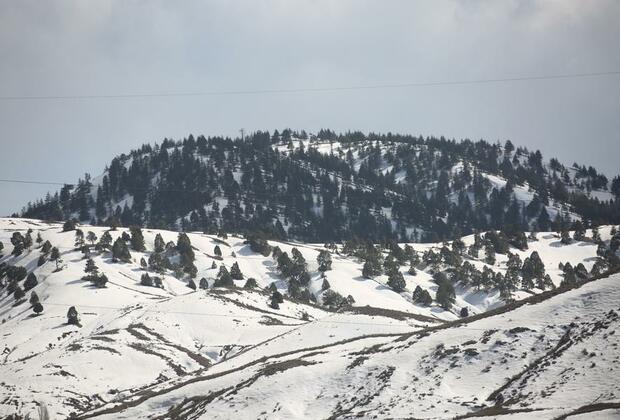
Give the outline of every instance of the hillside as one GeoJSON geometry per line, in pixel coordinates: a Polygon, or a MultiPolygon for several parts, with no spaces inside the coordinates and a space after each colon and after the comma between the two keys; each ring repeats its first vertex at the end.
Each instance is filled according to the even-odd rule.
{"type": "Polygon", "coordinates": [[[44,411],[52,418],[63,418],[72,413],[105,413],[107,409],[126,418],[145,418],[172,408],[180,417],[198,418],[208,405],[209,418],[230,417],[226,407],[244,408],[244,418],[269,417],[275,409],[278,417],[304,417],[316,411],[318,417],[361,415],[442,417],[439,406],[451,415],[464,414],[480,409],[486,397],[529,363],[533,363],[570,334],[571,346],[557,357],[569,370],[556,385],[550,368],[541,361],[529,375],[540,376],[522,387],[534,397],[511,400],[512,384],[501,393],[511,411],[527,400],[526,408],[576,407],[593,402],[614,401],[612,381],[618,352],[603,350],[614,346],[617,303],[617,275],[593,281],[576,290],[568,291],[616,267],[620,236],[612,225],[570,234],[580,239],[565,241],[558,233],[529,234],[525,250],[517,249],[499,235],[471,235],[450,243],[369,245],[351,240],[337,247],[286,241],[263,242],[260,238],[148,229],[132,229],[52,223],[31,219],[0,218],[0,288],[0,333],[4,349],[0,365],[2,414],[37,415],[44,411]],[[561,399],[565,386],[587,387],[589,392],[561,399]],[[79,314],[79,325],[68,324],[67,312],[73,305],[79,314]],[[84,279],[88,258],[97,266],[97,276],[84,279]],[[358,389],[358,403],[341,396],[342,389],[358,389]],[[29,300],[34,291],[43,310],[38,316],[29,300]],[[404,389],[411,398],[390,402],[390,395],[400,395],[404,389]],[[519,302],[541,296],[542,302],[519,307],[519,302]],[[242,279],[232,279],[237,267],[242,279]],[[442,374],[449,368],[455,371],[448,377],[442,374]],[[536,267],[537,254],[544,268],[536,267]],[[119,407],[133,408],[120,414],[119,407]],[[195,395],[183,407],[180,402],[195,395]],[[324,266],[327,254],[332,264],[324,266]],[[278,293],[284,297],[274,305],[278,293]]]}
{"type": "Polygon", "coordinates": [[[115,224],[185,231],[258,233],[272,239],[292,239],[307,242],[336,242],[357,237],[376,243],[388,240],[403,242],[438,242],[492,229],[501,230],[509,236],[525,231],[578,230],[577,221],[586,225],[620,224],[620,176],[609,180],[594,168],[576,164],[565,165],[554,159],[544,160],[540,152],[514,146],[509,140],[505,144],[391,134],[336,133],[324,129],[315,135],[287,130],[280,133],[257,132],[244,138],[191,136],[179,141],[165,139],[161,144],[147,145],[113,159],[102,174],[94,178],[87,175],[75,184],[65,185],[60,192],[26,206],[20,216],[58,221],[72,218],[95,225],[115,224]]]}

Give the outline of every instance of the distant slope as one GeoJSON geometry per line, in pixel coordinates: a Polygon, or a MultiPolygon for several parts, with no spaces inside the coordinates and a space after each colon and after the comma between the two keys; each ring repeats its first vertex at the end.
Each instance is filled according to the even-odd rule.
{"type": "Polygon", "coordinates": [[[566,166],[554,159],[544,160],[540,152],[514,146],[509,141],[502,145],[481,141],[473,142],[390,134],[334,133],[325,129],[315,135],[285,130],[281,133],[257,132],[243,139],[191,136],[180,141],[164,140],[161,144],[149,145],[114,158],[104,173],[94,178],[87,175],[76,183],[25,207],[21,216],[51,220],[73,219],[103,225],[115,220],[122,225],[215,233],[219,231],[259,233],[273,239],[290,239],[323,243],[359,237],[376,243],[385,240],[404,242],[436,242],[490,229],[502,230],[506,233],[571,229],[577,220],[598,225],[620,223],[620,176],[609,180],[595,169],[576,165],[566,166]]]}

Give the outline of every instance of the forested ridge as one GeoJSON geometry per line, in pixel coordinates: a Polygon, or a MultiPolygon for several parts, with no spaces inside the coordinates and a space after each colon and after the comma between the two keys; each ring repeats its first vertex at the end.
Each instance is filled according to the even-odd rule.
{"type": "Polygon", "coordinates": [[[315,135],[285,129],[280,133],[257,132],[242,138],[192,136],[177,141],[166,139],[160,144],[148,145],[113,158],[102,176],[93,179],[87,174],[74,185],[66,185],[58,192],[25,207],[20,216],[50,220],[78,219],[95,225],[110,224],[214,233],[221,231],[259,234],[278,239],[290,238],[311,242],[336,242],[355,237],[370,241],[439,241],[488,230],[501,230],[512,238],[530,230],[575,230],[592,225],[620,223],[620,176],[609,180],[593,168],[574,164],[567,167],[556,159],[544,160],[540,152],[514,146],[510,141],[499,143],[391,134],[336,133],[324,129],[315,135]]]}

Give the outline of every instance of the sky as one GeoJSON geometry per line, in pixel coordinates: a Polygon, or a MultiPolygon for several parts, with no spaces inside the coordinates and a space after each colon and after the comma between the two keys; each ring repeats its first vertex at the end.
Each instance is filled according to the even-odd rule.
{"type": "MultiPolygon", "coordinates": [[[[0,97],[108,95],[313,88],[471,80],[620,71],[620,0],[480,0],[301,0],[141,1],[135,0],[69,1],[9,0],[0,2],[0,97]]],[[[594,166],[612,178],[620,172],[620,75],[465,85],[418,86],[406,88],[315,92],[135,98],[14,100],[0,99],[0,178],[73,183],[86,172],[96,177],[113,157],[147,143],[199,134],[235,136],[242,127],[247,131],[290,128],[315,132],[324,127],[338,131],[391,132],[512,142],[542,152],[546,158],[556,157],[566,164],[578,163],[594,166]]],[[[42,197],[51,187],[0,182],[0,216],[19,211],[26,202],[42,197]]]]}

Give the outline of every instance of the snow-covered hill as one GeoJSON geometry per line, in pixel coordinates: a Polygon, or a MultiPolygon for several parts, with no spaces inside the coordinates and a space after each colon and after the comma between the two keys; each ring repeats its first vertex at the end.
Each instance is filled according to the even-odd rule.
{"type": "MultiPolygon", "coordinates": [[[[507,312],[486,316],[519,304],[504,305],[497,290],[455,284],[455,301],[449,311],[434,303],[427,307],[413,302],[412,293],[418,285],[435,299],[438,286],[430,273],[438,268],[419,263],[416,275],[409,274],[408,266],[399,267],[405,281],[405,290],[397,293],[386,285],[388,276],[362,277],[363,260],[344,254],[341,246],[331,249],[332,267],[321,276],[316,258],[324,245],[269,241],[270,245],[290,254],[297,248],[306,260],[310,279],[307,287],[317,304],[285,298],[276,310],[271,306],[272,284],[286,296],[289,282],[281,276],[274,258],[253,252],[243,238],[232,235],[225,238],[199,233],[188,233],[195,254],[196,280],[206,278],[209,288],[189,289],[187,277],[169,270],[157,274],[139,264],[153,254],[156,235],[161,235],[165,242],[177,242],[178,232],[143,229],[145,252],[132,251],[129,263],[112,262],[111,252],[91,250],[91,258],[109,281],[102,289],[83,279],[86,259],[74,246],[75,231],[63,232],[62,225],[31,219],[0,219],[0,242],[4,245],[2,267],[23,267],[36,276],[37,284],[20,299],[8,292],[7,275],[0,276],[0,335],[3,352],[0,359],[0,416],[17,415],[51,419],[110,413],[110,418],[150,418],[156,415],[186,418],[284,418],[373,417],[446,417],[469,413],[493,404],[484,400],[498,388],[506,410],[545,410],[536,413],[551,417],[586,404],[616,401],[618,351],[616,337],[618,301],[617,275],[550,298],[537,289],[514,291],[514,299],[534,298],[534,302],[507,312]],[[37,266],[42,251],[36,242],[17,256],[11,255],[13,233],[28,234],[33,238],[39,236],[60,251],[61,262],[47,261],[37,266]],[[236,262],[244,276],[233,288],[212,288],[221,264],[230,270],[236,262]],[[333,292],[352,297],[354,302],[337,310],[323,305],[325,279],[333,292]],[[144,272],[161,277],[162,288],[140,285],[144,272]],[[67,325],[67,311],[72,305],[78,310],[81,326],[67,325]],[[27,301],[34,291],[44,310],[37,316],[27,301]],[[460,310],[464,307],[481,319],[459,323],[460,310]],[[247,278],[255,278],[258,288],[244,289],[247,278]],[[507,381],[528,367],[512,382],[507,381]]],[[[563,278],[559,263],[583,264],[589,272],[597,259],[597,246],[588,239],[563,246],[556,233],[538,233],[525,251],[509,250],[524,259],[537,251],[553,283],[559,285],[563,278]]],[[[504,274],[508,256],[499,253],[491,266],[482,258],[462,257],[477,268],[504,274]]],[[[100,239],[107,231],[114,241],[128,230],[81,225],[82,232],[92,232],[100,239]]],[[[441,244],[409,244],[418,255],[443,249],[441,244]]],[[[611,227],[599,228],[602,241],[610,240],[611,227]]],[[[462,238],[466,247],[474,242],[474,236],[462,238]]]]}

